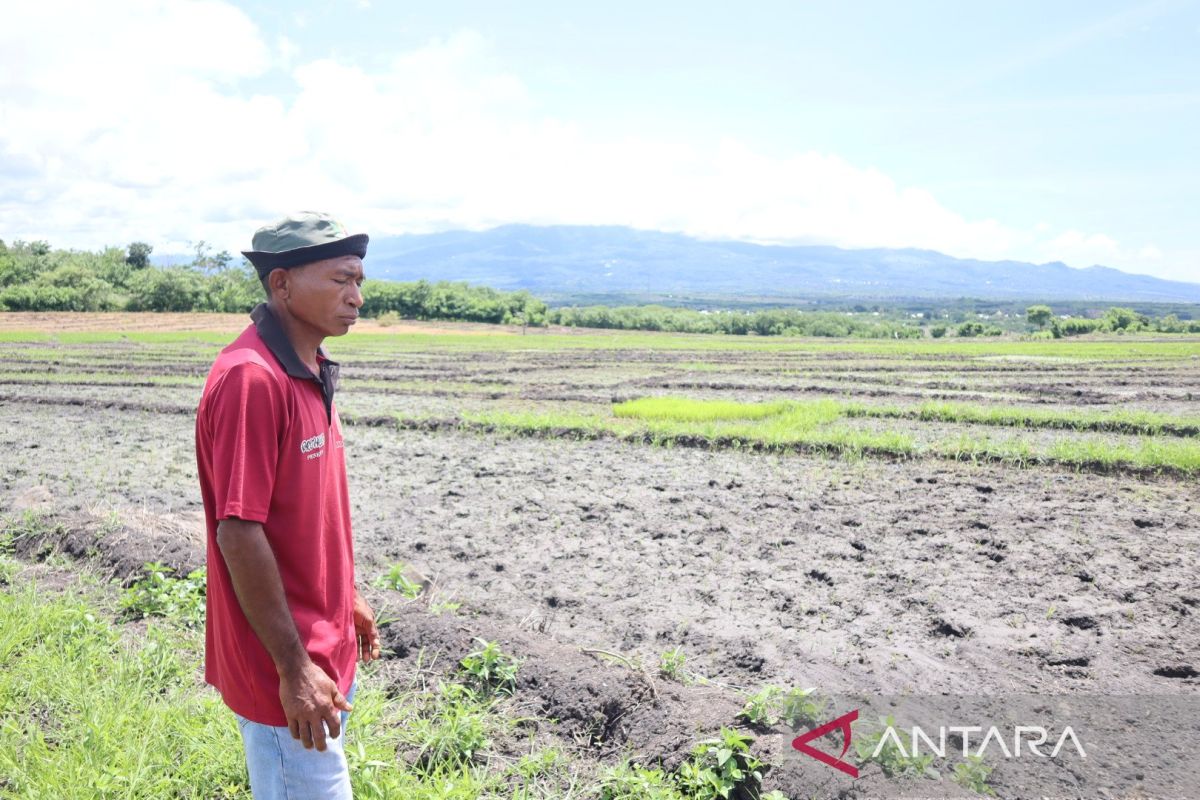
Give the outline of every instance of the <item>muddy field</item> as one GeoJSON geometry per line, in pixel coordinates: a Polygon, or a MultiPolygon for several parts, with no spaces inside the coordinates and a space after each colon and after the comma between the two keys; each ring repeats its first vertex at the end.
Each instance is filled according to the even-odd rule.
{"type": "MultiPolygon", "coordinates": [[[[530,658],[525,689],[541,712],[564,721],[559,735],[607,760],[625,748],[670,763],[690,739],[732,723],[748,692],[767,685],[813,687],[832,697],[1040,695],[1051,698],[1170,696],[1193,709],[1200,694],[1200,496],[1195,477],[965,463],[939,458],[846,458],[714,448],[661,447],[544,429],[536,437],[462,422],[476,412],[608,414],[613,402],[651,395],[750,401],[822,397],[894,404],[939,400],[1070,410],[1142,410],[1194,417],[1200,396],[1200,342],[1176,340],[1030,353],[998,343],[976,349],[799,342],[736,342],[670,337],[478,335],[483,328],[362,331],[327,346],[344,365],[338,405],[344,415],[360,574],[369,579],[402,561],[432,580],[436,597],[463,603],[457,617],[437,616],[384,593],[397,671],[423,647],[454,652],[467,632],[502,639],[530,658]],[[691,687],[609,663],[584,649],[602,650],[653,666],[674,646],[687,655],[686,670],[712,682],[691,687]]],[[[208,365],[227,333],[221,320],[208,334],[128,337],[6,335],[0,372],[0,511],[45,507],[67,520],[124,520],[88,534],[109,544],[74,548],[115,553],[127,561],[196,560],[202,533],[192,445],[193,412],[208,365]]],[[[797,796],[960,796],[966,792],[947,780],[885,783],[871,764],[855,782],[788,748],[792,731],[755,730],[776,765],[763,784],[797,796]]],[[[998,762],[991,783],[1002,796],[1156,796],[1150,777],[1069,769],[1036,792],[1020,789],[1030,767],[998,762]]],[[[986,429],[962,423],[864,419],[852,425],[904,428],[920,440],[986,429]]],[[[1121,433],[987,428],[992,437],[1082,437],[1119,442],[1121,433]]]]}

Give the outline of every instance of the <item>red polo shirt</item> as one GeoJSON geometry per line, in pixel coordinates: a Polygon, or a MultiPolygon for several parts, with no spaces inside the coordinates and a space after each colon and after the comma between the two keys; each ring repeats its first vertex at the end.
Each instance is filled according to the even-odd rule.
{"type": "Polygon", "coordinates": [[[217,521],[232,517],[261,523],[278,564],[287,601],[307,654],[347,693],[355,676],[357,652],[353,622],[354,576],[350,513],[342,434],[332,399],[338,365],[319,353],[320,375],[314,375],[300,360],[265,303],[251,313],[255,322],[219,355],[209,374],[197,412],[196,453],[207,526],[207,598],[205,676],[233,711],[252,721],[279,727],[288,724],[279,698],[279,678],[273,660],[252,629],[241,608],[216,539],[217,521]]]}

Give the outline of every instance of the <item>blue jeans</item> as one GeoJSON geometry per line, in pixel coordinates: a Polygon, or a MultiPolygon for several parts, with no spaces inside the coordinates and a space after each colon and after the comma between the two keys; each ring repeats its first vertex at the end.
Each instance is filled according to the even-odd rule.
{"type": "MultiPolygon", "coordinates": [[[[255,800],[350,800],[352,796],[344,743],[349,712],[341,711],[342,734],[337,738],[326,737],[326,751],[306,750],[300,740],[293,738],[287,727],[275,727],[253,722],[235,714],[243,741],[252,792],[255,800]]],[[[348,702],[353,702],[357,680],[346,694],[348,702]]]]}

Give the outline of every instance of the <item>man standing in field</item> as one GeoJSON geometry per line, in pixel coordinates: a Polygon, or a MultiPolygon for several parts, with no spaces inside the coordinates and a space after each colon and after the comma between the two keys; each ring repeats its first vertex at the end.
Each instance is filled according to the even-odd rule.
{"type": "Polygon", "coordinates": [[[369,661],[380,656],[374,615],[355,587],[350,511],[342,436],[333,397],[339,369],[320,346],[327,336],[343,336],[354,323],[363,301],[360,289],[368,236],[351,234],[326,214],[303,212],[259,229],[253,237],[253,250],[243,253],[257,269],[269,299],[251,312],[252,325],[220,353],[206,381],[196,420],[196,453],[207,526],[208,578],[205,673],[238,718],[254,798],[351,798],[342,734],[354,694],[357,659],[369,661]]]}

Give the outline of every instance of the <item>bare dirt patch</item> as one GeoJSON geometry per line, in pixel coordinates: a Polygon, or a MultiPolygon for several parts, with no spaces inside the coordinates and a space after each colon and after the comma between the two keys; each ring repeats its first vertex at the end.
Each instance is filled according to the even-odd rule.
{"type": "MultiPolygon", "coordinates": [[[[937,461],[844,460],[808,455],[642,445],[551,430],[546,438],[516,437],[456,426],[453,413],[492,402],[514,408],[606,408],[612,398],[657,392],[655,373],[689,375],[697,393],[732,399],[778,398],[799,387],[795,369],[817,371],[850,359],[824,354],[621,352],[396,353],[371,347],[342,357],[348,385],[338,405],[359,423],[346,428],[359,567],[365,580],[404,560],[432,578],[438,591],[464,603],[459,615],[436,616],[394,594],[381,594],[395,670],[411,669],[423,649],[452,665],[484,635],[525,659],[517,695],[530,713],[559,720],[539,731],[608,763],[626,750],[673,766],[694,742],[737,720],[745,694],[767,685],[815,687],[831,696],[916,694],[1001,697],[1021,691],[1071,701],[1100,696],[1200,697],[1199,493],[1193,480],[937,461]],[[688,687],[654,673],[660,655],[676,646],[687,656],[686,670],[713,683],[688,687]],[[650,673],[609,662],[584,650],[605,650],[650,666],[650,673]],[[396,427],[393,415],[414,419],[422,411],[439,419],[396,427]],[[473,381],[503,388],[469,394],[473,381]]],[[[157,375],[195,375],[192,352],[150,352],[131,344],[115,354],[100,345],[46,371],[77,370],[94,356],[122,386],[69,384],[5,385],[0,393],[0,514],[53,511],[41,532],[18,540],[18,553],[33,559],[58,551],[103,563],[121,580],[155,559],[189,570],[202,556],[191,420],[199,386],[138,387],[157,375]]],[[[756,749],[776,763],[765,784],[797,796],[898,796],[872,765],[855,784],[789,748],[793,731],[777,726],[754,730],[756,749]]],[[[1007,376],[999,364],[972,372],[988,377],[988,391],[1013,388],[1055,404],[1069,403],[1074,389],[1103,393],[1108,377],[1061,370],[1031,382],[1027,363],[1007,376]]],[[[1081,773],[1060,794],[1097,797],[1101,779],[1081,773]]],[[[908,784],[909,795],[964,793],[946,780],[908,784]]],[[[840,382],[858,396],[889,385],[883,370],[875,381],[840,382]]],[[[879,367],[903,369],[914,386],[922,366],[893,362],[879,367]]],[[[1194,365],[1177,370],[1180,388],[1196,380],[1194,365]]],[[[993,785],[1014,789],[1018,777],[999,771],[993,785]]],[[[1146,384],[1171,382],[1165,373],[1145,372],[1146,384]]]]}

